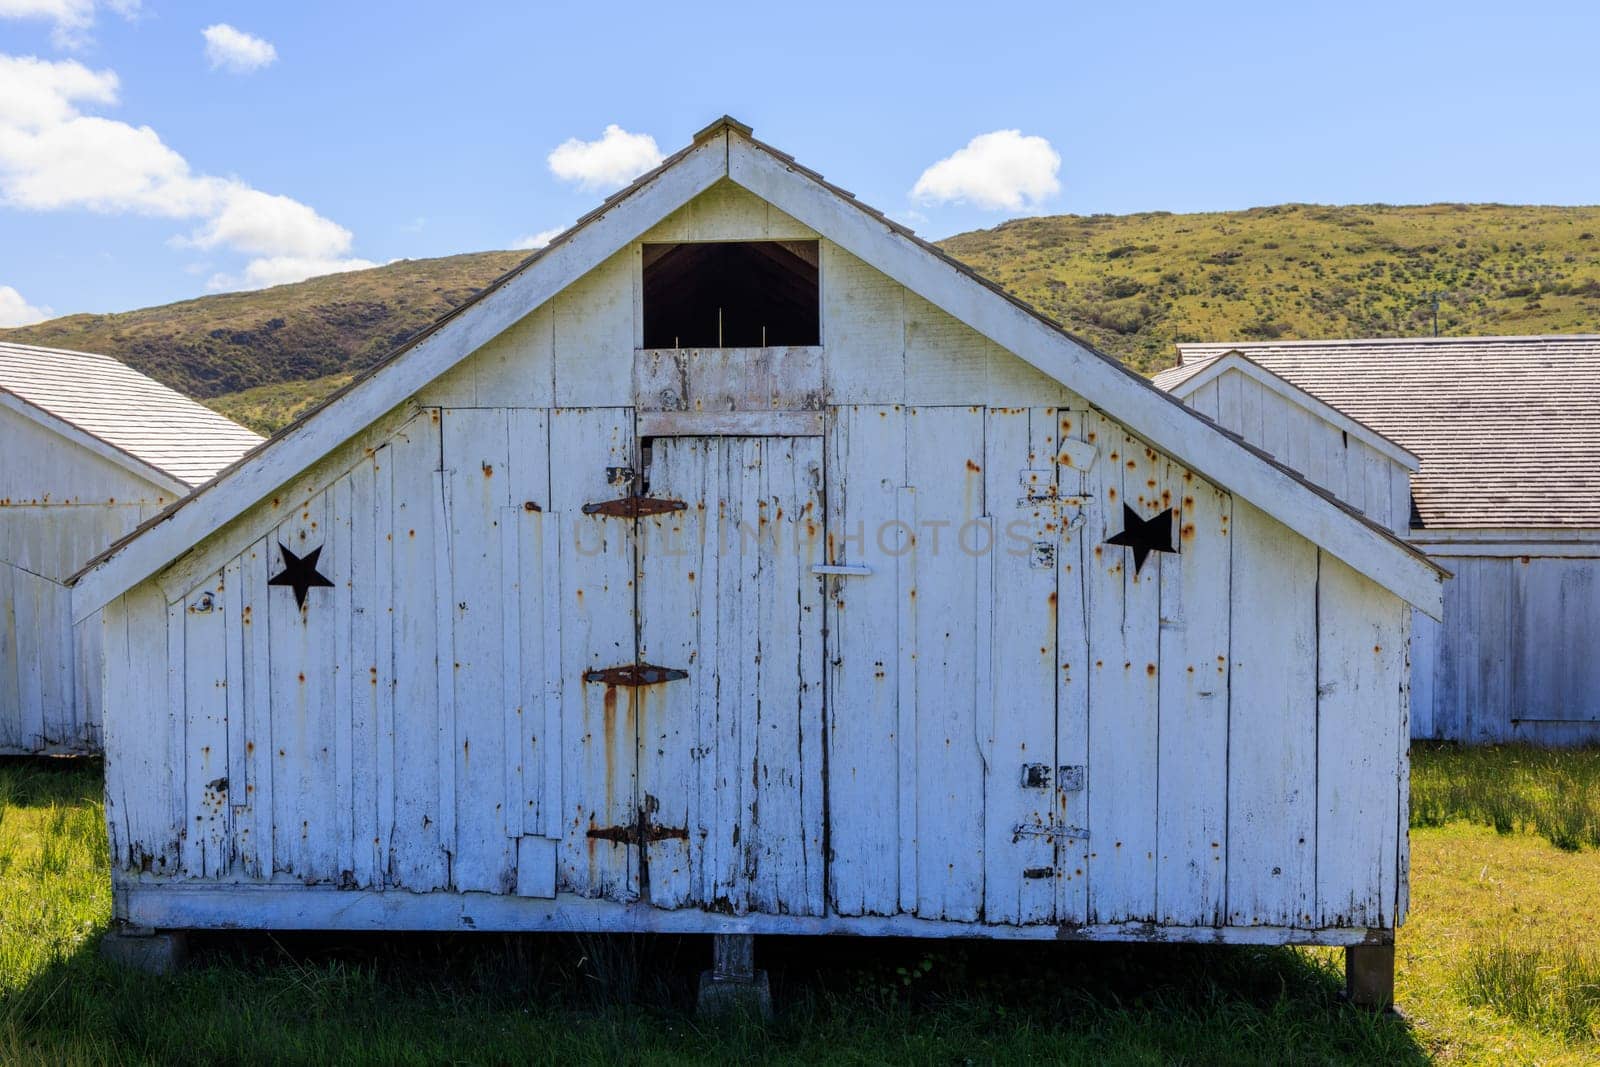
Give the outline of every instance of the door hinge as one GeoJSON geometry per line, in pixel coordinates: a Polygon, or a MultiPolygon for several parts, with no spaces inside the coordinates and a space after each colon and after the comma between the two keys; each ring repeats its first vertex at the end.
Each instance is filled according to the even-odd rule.
{"type": "Polygon", "coordinates": [[[584,504],[581,511],[585,514],[625,518],[637,518],[685,510],[687,506],[684,501],[640,496],[628,496],[613,500],[584,504]]]}
{"type": "Polygon", "coordinates": [[[629,845],[648,844],[667,839],[680,839],[687,840],[689,835],[686,827],[668,827],[645,821],[639,824],[608,827],[592,827],[586,831],[586,837],[593,840],[606,840],[614,843],[629,845]]]}
{"type": "Polygon", "coordinates": [[[639,687],[688,678],[688,672],[639,662],[610,668],[589,670],[583,676],[585,682],[597,683],[613,686],[639,687]]]}
{"type": "Polygon", "coordinates": [[[1086,828],[1056,823],[1020,823],[1013,828],[1014,840],[1024,837],[1041,837],[1070,840],[1075,839],[1087,840],[1090,835],[1086,828]]]}

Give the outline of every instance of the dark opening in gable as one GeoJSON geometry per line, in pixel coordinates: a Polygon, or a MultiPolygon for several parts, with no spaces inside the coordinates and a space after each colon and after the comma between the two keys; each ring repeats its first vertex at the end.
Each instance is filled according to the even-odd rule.
{"type": "Polygon", "coordinates": [[[815,345],[820,343],[820,301],[818,277],[818,244],[814,241],[770,241],[660,244],[643,246],[643,344],[647,348],[753,347],[815,345]]]}

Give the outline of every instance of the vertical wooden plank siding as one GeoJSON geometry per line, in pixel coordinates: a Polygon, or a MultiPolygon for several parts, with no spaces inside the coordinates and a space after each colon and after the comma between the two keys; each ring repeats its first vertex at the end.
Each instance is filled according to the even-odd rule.
{"type": "Polygon", "coordinates": [[[1212,926],[1224,923],[1227,846],[1227,791],[1231,553],[1231,497],[1175,462],[1167,461],[1166,483],[1176,491],[1174,527],[1180,554],[1159,556],[1161,612],[1160,648],[1157,917],[1162,924],[1212,926]]]}
{"type": "MultiPolygon", "coordinates": [[[[719,789],[731,790],[736,805],[745,776],[734,771],[726,784],[717,772],[719,683],[724,678],[718,622],[719,562],[727,547],[720,537],[721,468],[712,455],[714,440],[692,438],[665,438],[655,443],[650,468],[651,491],[654,496],[685,501],[686,509],[647,517],[639,523],[638,609],[640,661],[687,671],[689,676],[642,691],[639,710],[638,773],[642,802],[657,825],[684,829],[686,837],[667,836],[646,846],[649,900],[658,907],[673,908],[713,899],[719,888],[708,857],[729,854],[739,842],[723,840],[725,830],[703,805],[714,804],[719,789]]],[[[729,906],[740,911],[744,901],[728,901],[729,906]]],[[[738,668],[737,656],[728,656],[731,667],[738,668]]]]}
{"type": "MultiPolygon", "coordinates": [[[[391,422],[293,481],[232,532],[104,609],[108,819],[120,887],[145,892],[173,877],[386,891],[384,914],[447,914],[446,893],[519,895],[557,902],[493,901],[491,915],[639,916],[642,908],[703,910],[713,916],[885,917],[946,932],[1112,924],[1183,938],[1192,928],[1390,928],[1405,911],[1409,611],[1394,596],[1073,396],[863,262],[821,244],[825,346],[801,352],[809,398],[772,424],[823,436],[761,435],[757,413],[734,401],[743,435],[681,436],[694,412],[634,411],[638,248],[619,254],[423,392],[455,404],[391,422]],[[1105,542],[1125,528],[1124,506],[1146,520],[1170,508],[1177,551],[1147,556],[1105,542]],[[317,560],[333,587],[310,589],[304,610],[269,578],[284,567],[279,545],[317,560]],[[685,508],[634,518],[592,506],[634,495],[683,500],[685,508]],[[687,676],[635,686],[587,678],[646,662],[687,676]],[[818,560],[850,569],[819,577],[818,560]]],[[[1377,518],[1399,520],[1391,465],[1235,374],[1210,384],[1195,405],[1297,467],[1344,483],[1377,518]]],[[[1504,631],[1440,654],[1438,688],[1510,684],[1517,670],[1552,666],[1543,649],[1521,646],[1512,670],[1489,663],[1513,623],[1550,625],[1536,597],[1588,610],[1591,578],[1537,567],[1467,564],[1449,596],[1486,610],[1497,599],[1504,631]]],[[[20,595],[0,619],[0,688],[44,690],[54,668],[38,657],[15,666],[18,626],[49,625],[49,605],[20,595]]],[[[731,186],[661,232],[735,239],[772,215],[731,186]]],[[[749,397],[788,397],[785,362],[750,371],[749,397]]],[[[1576,668],[1557,687],[1570,698],[1600,683],[1576,668]]],[[[441,923],[479,915],[477,895],[441,923]]]]}
{"type": "Polygon", "coordinates": [[[639,585],[641,660],[688,670],[690,677],[641,690],[639,787],[646,816],[659,827],[688,834],[661,833],[647,847],[649,898],[662,908],[698,903],[734,912],[822,914],[822,833],[820,801],[822,705],[815,664],[805,664],[802,642],[820,652],[821,606],[817,580],[809,574],[810,563],[820,558],[821,441],[813,438],[683,438],[657,440],[650,467],[651,494],[685,501],[687,508],[641,521],[639,585]]]}
{"type": "MultiPolygon", "coordinates": [[[[348,744],[349,757],[350,853],[348,867],[351,884],[365,887],[378,884],[377,775],[377,725],[379,692],[389,673],[387,664],[380,673],[377,631],[390,627],[389,599],[378,591],[377,557],[387,550],[388,523],[386,506],[380,519],[378,481],[388,476],[382,465],[387,460],[386,449],[377,449],[371,458],[357,464],[349,474],[348,522],[341,519],[339,530],[348,532],[349,546],[346,552],[349,598],[349,659],[341,663],[341,672],[349,677],[348,744]]],[[[383,593],[392,593],[392,583],[383,593]]]]}
{"type": "Polygon", "coordinates": [[[864,576],[828,577],[827,703],[828,731],[828,817],[832,844],[829,896],[833,909],[842,915],[887,915],[899,910],[898,704],[901,644],[897,637],[897,497],[905,482],[904,409],[897,406],[845,406],[833,411],[826,461],[827,562],[868,566],[872,571],[864,576]]]}
{"type": "Polygon", "coordinates": [[[974,922],[983,912],[984,767],[975,718],[976,610],[976,566],[959,547],[960,530],[985,514],[983,463],[984,408],[978,407],[926,407],[908,409],[906,424],[907,481],[915,488],[916,516],[910,561],[915,575],[912,590],[902,592],[903,602],[914,605],[916,703],[914,709],[917,825],[916,842],[917,915],[974,922]]]}
{"type": "Polygon", "coordinates": [[[161,877],[178,875],[182,829],[183,748],[175,746],[171,723],[182,718],[171,713],[169,643],[182,640],[181,625],[174,628],[165,598],[152,582],[134,588],[107,607],[105,616],[107,652],[105,683],[108,746],[106,798],[112,857],[127,871],[161,877]]]}
{"type": "Polygon", "coordinates": [[[562,653],[563,835],[560,851],[559,888],[584,896],[623,900],[638,896],[637,852],[620,841],[589,837],[587,832],[636,823],[635,768],[636,723],[633,689],[584,682],[584,672],[632,663],[637,655],[634,616],[634,522],[584,513],[583,506],[627,495],[634,488],[630,481],[608,481],[607,470],[632,470],[636,463],[632,410],[619,408],[555,409],[550,416],[550,455],[582,458],[551,465],[551,505],[562,516],[562,653]]]}
{"type": "Polygon", "coordinates": [[[1094,538],[1102,523],[1091,520],[1097,489],[1090,472],[1105,462],[1098,453],[1105,440],[1096,417],[1081,409],[1059,413],[1058,444],[1062,450],[1055,460],[1057,487],[1061,495],[1063,532],[1056,568],[1058,599],[1056,618],[1056,763],[1085,768],[1085,788],[1069,791],[1058,788],[1056,820],[1062,831],[1056,842],[1056,861],[1059,875],[1055,914],[1057,922],[1079,924],[1087,923],[1090,851],[1093,843],[1088,839],[1092,794],[1088,786],[1098,774],[1090,759],[1090,704],[1093,673],[1090,656],[1089,583],[1102,555],[1094,538]],[[1094,461],[1087,471],[1073,464],[1070,456],[1079,448],[1093,448],[1094,461]]]}
{"type": "Polygon", "coordinates": [[[1056,836],[1056,662],[1057,552],[1061,551],[1061,506],[1056,483],[1056,409],[989,409],[985,433],[984,476],[989,518],[979,541],[967,528],[949,531],[950,549],[940,564],[961,567],[969,555],[975,559],[988,600],[978,602],[979,614],[995,623],[979,633],[978,655],[990,668],[979,675],[978,707],[986,710],[978,729],[989,739],[985,814],[985,920],[991,922],[1021,923],[1050,921],[1054,917],[1057,889],[1056,836]],[[1044,767],[1043,780],[1025,781],[1025,767],[1044,767]]]}
{"type": "Polygon", "coordinates": [[[1159,560],[1153,552],[1137,574],[1131,550],[1103,543],[1124,528],[1124,504],[1146,519],[1164,508],[1152,450],[1107,419],[1094,417],[1092,434],[1101,454],[1089,477],[1098,483],[1086,523],[1095,563],[1085,574],[1091,662],[1089,738],[1089,922],[1151,921],[1155,913],[1157,826],[1156,806],[1158,702],[1159,560]]]}
{"type": "MultiPolygon", "coordinates": [[[[545,838],[559,840],[564,834],[563,782],[564,767],[563,708],[564,678],[563,674],[561,531],[567,518],[561,511],[548,510],[539,524],[539,551],[537,565],[541,567],[542,631],[543,641],[539,663],[542,674],[541,696],[543,713],[543,763],[538,800],[540,827],[545,838]]],[[[524,551],[525,572],[531,565],[532,552],[524,551]]]]}
{"type": "Polygon", "coordinates": [[[444,886],[448,873],[440,835],[440,778],[437,738],[440,731],[441,708],[436,658],[437,605],[449,595],[436,591],[435,554],[445,552],[444,534],[435,528],[437,481],[441,455],[440,412],[431,408],[408,422],[390,442],[393,503],[392,571],[394,575],[393,656],[394,679],[393,726],[394,781],[393,824],[388,844],[388,875],[392,885],[420,892],[444,886]]]}
{"type": "Polygon", "coordinates": [[[251,792],[249,786],[245,716],[246,684],[244,669],[243,605],[247,597],[244,561],[237,557],[225,565],[222,573],[223,601],[219,606],[223,624],[225,654],[223,680],[225,691],[225,728],[227,739],[227,785],[229,869],[249,869],[252,829],[251,792]]]}
{"type": "MultiPolygon", "coordinates": [[[[1410,784],[1410,744],[1412,733],[1410,725],[1410,666],[1408,662],[1401,673],[1400,721],[1396,739],[1396,843],[1397,847],[1395,903],[1391,921],[1397,928],[1406,921],[1409,902],[1410,851],[1409,846],[1410,784]]],[[[1406,648],[1410,643],[1410,627],[1416,614],[1402,602],[1398,606],[1406,648]]]]}
{"type": "Polygon", "coordinates": [[[13,710],[0,715],[0,746],[21,749],[25,743],[25,727],[22,721],[23,696],[21,688],[20,637],[18,626],[18,593],[22,574],[16,567],[0,564],[0,706],[13,710]]]}
{"type": "Polygon", "coordinates": [[[334,772],[334,806],[331,814],[335,851],[334,875],[342,885],[354,882],[354,792],[352,746],[352,726],[355,689],[352,632],[354,625],[352,507],[351,474],[339,478],[330,489],[330,506],[325,539],[333,544],[332,556],[323,572],[335,585],[330,592],[334,649],[334,699],[331,711],[334,772]]]}
{"type": "Polygon", "coordinates": [[[1409,643],[1410,669],[1411,736],[1420,739],[1430,739],[1442,737],[1434,718],[1440,622],[1413,610],[1410,625],[1411,638],[1409,643]]]}
{"type": "Polygon", "coordinates": [[[1405,682],[1403,617],[1391,596],[1335,558],[1322,553],[1318,591],[1317,872],[1318,926],[1391,926],[1396,890],[1396,753],[1401,746],[1402,689],[1405,682]]]}
{"type": "MultiPolygon", "coordinates": [[[[304,609],[297,606],[291,589],[271,586],[266,597],[271,630],[271,670],[273,733],[277,746],[274,824],[274,859],[280,869],[310,884],[338,879],[335,749],[336,658],[334,590],[318,588],[308,590],[304,609]]],[[[303,557],[320,546],[319,571],[331,577],[339,568],[337,541],[329,536],[331,504],[325,491],[298,509],[267,540],[272,574],[283,568],[279,544],[303,557]]]]}
{"type": "Polygon", "coordinates": [[[270,616],[267,580],[271,571],[269,560],[277,555],[277,545],[263,538],[241,553],[240,627],[243,643],[242,657],[247,765],[247,791],[252,815],[250,838],[252,858],[247,869],[255,878],[270,879],[275,869],[274,832],[274,773],[277,762],[273,731],[271,669],[270,616]]]}
{"type": "Polygon", "coordinates": [[[505,408],[446,409],[442,415],[449,539],[448,573],[452,584],[448,624],[454,641],[451,668],[455,722],[452,750],[454,789],[455,833],[452,872],[455,887],[461,891],[507,892],[514,888],[516,853],[506,836],[506,762],[516,760],[520,744],[506,749],[507,681],[520,664],[506,662],[503,601],[516,593],[505,588],[500,520],[509,503],[510,465],[505,408]]]}
{"type": "MultiPolygon", "coordinates": [[[[918,755],[918,665],[920,629],[917,624],[919,609],[915,552],[918,518],[916,487],[907,484],[896,489],[893,528],[879,535],[888,539],[894,562],[896,605],[895,628],[896,639],[895,752],[896,809],[898,818],[895,852],[898,860],[899,911],[914,913],[918,910],[918,865],[920,790],[918,755]]],[[[906,410],[908,439],[911,412],[906,410]]]]}
{"type": "Polygon", "coordinates": [[[396,677],[395,650],[396,593],[395,570],[396,538],[394,479],[395,448],[385,445],[376,451],[374,460],[375,482],[374,489],[375,537],[373,612],[375,617],[373,740],[374,838],[372,860],[374,882],[386,886],[390,883],[390,865],[396,809],[396,677]]]}
{"type": "Polygon", "coordinates": [[[1313,922],[1316,864],[1316,750],[1317,746],[1316,639],[1317,549],[1247,503],[1234,498],[1231,541],[1233,550],[1229,754],[1227,890],[1228,921],[1232,925],[1304,926],[1313,922]]]}
{"type": "MultiPolygon", "coordinates": [[[[451,569],[455,550],[450,523],[452,479],[441,443],[441,467],[436,471],[430,498],[433,511],[432,525],[435,538],[431,560],[434,576],[433,628],[435,659],[437,706],[437,731],[435,737],[435,755],[437,766],[437,811],[439,844],[446,857],[449,884],[455,886],[455,863],[457,856],[457,768],[456,751],[459,744],[455,687],[456,655],[455,640],[455,581],[451,569]]],[[[445,417],[442,409],[439,414],[443,439],[445,417]]]]}

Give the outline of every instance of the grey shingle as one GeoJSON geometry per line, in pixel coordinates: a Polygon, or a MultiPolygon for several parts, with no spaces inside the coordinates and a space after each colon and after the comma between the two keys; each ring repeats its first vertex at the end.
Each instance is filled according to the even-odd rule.
{"type": "Polygon", "coordinates": [[[1411,480],[1415,504],[1424,528],[1600,528],[1600,335],[1543,336],[1179,344],[1181,365],[1155,375],[1155,384],[1170,391],[1227,352],[1238,351],[1270,371],[1364,423],[1418,455],[1423,463],[1411,480]]]}
{"type": "Polygon", "coordinates": [[[261,436],[108,356],[0,342],[0,389],[192,487],[207,480],[261,442],[261,436]]]}

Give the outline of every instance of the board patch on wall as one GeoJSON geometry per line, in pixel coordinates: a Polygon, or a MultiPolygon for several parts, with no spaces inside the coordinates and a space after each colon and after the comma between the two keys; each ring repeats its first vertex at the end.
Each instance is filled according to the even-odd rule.
{"type": "Polygon", "coordinates": [[[280,573],[269,578],[268,586],[287,586],[292,588],[298,607],[303,608],[307,592],[311,587],[331,587],[335,584],[317,570],[317,564],[323,545],[311,550],[303,557],[297,555],[280,542],[279,546],[284,568],[280,573]]]}
{"type": "Polygon", "coordinates": [[[1135,573],[1139,573],[1145,560],[1151,552],[1177,553],[1172,538],[1172,509],[1168,508],[1149,519],[1142,519],[1132,507],[1124,503],[1124,530],[1108,538],[1105,543],[1130,548],[1134,551],[1135,573]]]}

